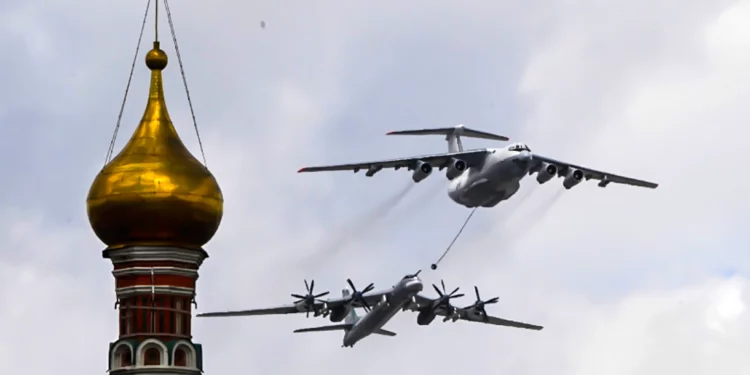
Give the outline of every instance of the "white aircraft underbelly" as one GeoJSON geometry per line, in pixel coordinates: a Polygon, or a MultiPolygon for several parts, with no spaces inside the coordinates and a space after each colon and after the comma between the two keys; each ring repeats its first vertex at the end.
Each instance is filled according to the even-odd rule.
{"type": "Polygon", "coordinates": [[[500,202],[509,198],[517,192],[520,187],[520,179],[527,173],[510,162],[500,162],[470,177],[463,177],[463,181],[458,182],[457,188],[448,194],[455,202],[471,208],[480,206],[485,207],[492,207],[496,205],[500,202]]]}

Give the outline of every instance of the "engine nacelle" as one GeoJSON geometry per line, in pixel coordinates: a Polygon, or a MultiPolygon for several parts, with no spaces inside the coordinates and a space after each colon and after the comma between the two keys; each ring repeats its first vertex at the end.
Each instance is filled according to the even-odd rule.
{"type": "Polygon", "coordinates": [[[413,173],[412,178],[415,183],[417,183],[423,180],[428,177],[431,173],[433,169],[432,165],[428,163],[421,161],[417,161],[417,165],[413,173]]]}
{"type": "Polygon", "coordinates": [[[574,187],[582,181],[584,177],[584,173],[580,170],[576,169],[571,169],[568,173],[563,182],[563,186],[567,189],[574,187]]]}
{"type": "Polygon", "coordinates": [[[467,163],[464,161],[459,159],[451,158],[450,163],[448,169],[446,173],[446,177],[451,180],[457,177],[463,173],[467,168],[467,163]]]}
{"type": "Polygon", "coordinates": [[[444,323],[449,321],[456,322],[460,317],[456,310],[452,312],[452,313],[444,317],[443,320],[444,323]]]}
{"type": "Polygon", "coordinates": [[[428,309],[420,311],[417,317],[417,321],[418,325],[423,326],[429,325],[435,318],[436,314],[432,311],[428,309]]]}
{"type": "Polygon", "coordinates": [[[415,297],[412,297],[408,303],[404,304],[401,311],[404,311],[418,309],[419,307],[415,297]]]}
{"type": "Polygon", "coordinates": [[[536,179],[539,184],[543,184],[547,182],[553,178],[557,174],[558,170],[554,164],[550,164],[544,163],[541,169],[538,171],[536,179]]]}
{"type": "Polygon", "coordinates": [[[330,310],[330,321],[333,322],[339,322],[343,321],[345,317],[349,314],[351,307],[345,306],[339,306],[330,310]]]}

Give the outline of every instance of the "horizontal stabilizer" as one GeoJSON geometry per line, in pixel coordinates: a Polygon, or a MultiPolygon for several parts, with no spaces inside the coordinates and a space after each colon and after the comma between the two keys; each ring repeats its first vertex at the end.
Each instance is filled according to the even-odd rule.
{"type": "Polygon", "coordinates": [[[459,125],[454,127],[438,128],[427,129],[409,130],[387,132],[387,135],[438,135],[451,136],[451,135],[469,138],[475,138],[502,141],[509,141],[508,137],[482,131],[467,128],[462,125],[459,125]]]}
{"type": "Polygon", "coordinates": [[[294,333],[317,332],[344,330],[346,331],[351,329],[353,326],[353,324],[338,324],[336,325],[332,325],[324,326],[309,328],[298,329],[292,332],[294,333]]]}
{"type": "Polygon", "coordinates": [[[374,332],[376,334],[392,337],[397,335],[396,334],[396,333],[383,329],[379,329],[374,332]]]}

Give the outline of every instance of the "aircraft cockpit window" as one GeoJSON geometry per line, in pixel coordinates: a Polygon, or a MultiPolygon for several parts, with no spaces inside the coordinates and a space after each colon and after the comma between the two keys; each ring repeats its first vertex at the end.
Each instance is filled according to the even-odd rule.
{"type": "Polygon", "coordinates": [[[516,144],[509,146],[509,150],[512,151],[518,151],[516,152],[526,151],[530,152],[530,149],[524,144],[516,144]]]}

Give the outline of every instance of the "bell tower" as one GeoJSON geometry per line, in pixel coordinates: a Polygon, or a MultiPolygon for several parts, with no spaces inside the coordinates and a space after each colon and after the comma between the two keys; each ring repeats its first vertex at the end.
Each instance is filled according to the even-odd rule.
{"type": "MultiPolygon", "coordinates": [[[[203,247],[217,231],[223,215],[223,197],[219,185],[209,170],[190,153],[178,135],[167,110],[161,73],[168,66],[168,56],[160,47],[157,32],[152,49],[145,55],[145,63],[151,74],[146,108],[139,125],[123,149],[103,167],[92,183],[87,200],[87,211],[92,230],[106,246],[101,255],[112,262],[119,326],[119,337],[109,345],[109,372],[113,374],[170,374],[197,375],[202,373],[202,347],[193,340],[191,332],[191,309],[195,304],[195,293],[199,267],[208,256],[203,247]]],[[[168,4],[164,2],[168,17],[168,4]]],[[[158,4],[155,11],[158,17],[158,4]]]]}

